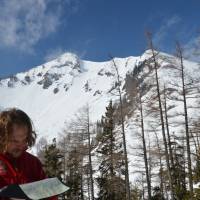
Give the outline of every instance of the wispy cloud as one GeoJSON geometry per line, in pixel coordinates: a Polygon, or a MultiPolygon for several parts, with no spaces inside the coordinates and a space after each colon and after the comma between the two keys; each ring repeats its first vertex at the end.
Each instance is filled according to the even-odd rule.
{"type": "Polygon", "coordinates": [[[189,40],[189,42],[184,45],[184,53],[186,58],[197,62],[200,62],[200,36],[195,36],[189,40]]]}
{"type": "Polygon", "coordinates": [[[44,61],[47,62],[57,58],[61,55],[65,53],[71,53],[76,55],[80,58],[83,59],[87,53],[87,50],[78,51],[76,50],[67,50],[60,47],[58,47],[47,51],[45,58],[44,56],[44,61]]]}
{"type": "Polygon", "coordinates": [[[172,53],[174,52],[175,44],[176,41],[179,41],[184,49],[184,57],[191,60],[195,61],[200,62],[200,34],[195,33],[197,29],[197,27],[193,25],[193,26],[186,25],[183,20],[183,23],[179,23],[181,22],[181,18],[179,16],[175,15],[165,20],[163,20],[162,24],[156,32],[153,37],[153,40],[155,47],[159,47],[159,49],[172,53]]]}
{"type": "Polygon", "coordinates": [[[33,47],[42,39],[57,31],[59,26],[61,23],[61,18],[64,7],[63,5],[66,4],[73,9],[74,5],[77,10],[78,8],[78,0],[18,0],[1,0],[0,5],[0,39],[1,43],[0,44],[1,48],[4,47],[16,48],[22,51],[29,52],[33,51],[33,47]]]}
{"type": "Polygon", "coordinates": [[[157,47],[157,45],[162,46],[162,44],[169,33],[169,30],[179,23],[181,20],[181,18],[177,16],[171,16],[173,17],[166,19],[168,20],[164,20],[162,24],[155,34],[153,38],[154,43],[157,47]]]}
{"type": "Polygon", "coordinates": [[[47,52],[47,54],[44,59],[46,63],[47,62],[50,61],[54,59],[55,59],[61,55],[66,52],[65,50],[60,47],[58,47],[56,48],[51,50],[47,52]]]}

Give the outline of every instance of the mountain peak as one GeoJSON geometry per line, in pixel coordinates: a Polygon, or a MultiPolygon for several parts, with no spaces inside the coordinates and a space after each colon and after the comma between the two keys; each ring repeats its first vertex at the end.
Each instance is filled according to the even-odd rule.
{"type": "MultiPolygon", "coordinates": [[[[19,73],[8,78],[0,81],[0,97],[2,100],[0,106],[4,108],[16,106],[26,111],[32,115],[36,125],[43,134],[53,135],[57,133],[59,129],[63,127],[64,121],[77,112],[78,108],[89,102],[92,108],[91,111],[93,119],[99,119],[110,99],[116,100],[118,97],[114,95],[116,86],[116,73],[113,64],[111,60],[103,62],[96,62],[80,60],[78,56],[72,53],[67,52],[55,59],[34,68],[26,72],[19,73]],[[46,119],[47,118],[51,125],[47,124],[46,119]]],[[[140,57],[114,58],[114,61],[118,68],[123,94],[128,94],[127,91],[133,95],[134,95],[134,86],[135,84],[133,78],[135,66],[143,63],[143,61],[151,57],[148,49],[140,57]]],[[[173,77],[172,69],[172,64],[176,66],[176,62],[172,62],[168,63],[168,59],[169,55],[159,52],[159,55],[165,57],[165,62],[161,62],[161,66],[159,69],[159,77],[161,77],[162,81],[169,82],[173,79],[178,79],[173,77]]],[[[145,66],[142,68],[145,80],[150,82],[153,76],[151,73],[151,66],[145,66]]],[[[198,65],[187,61],[185,69],[192,74],[192,69],[196,71],[195,76],[200,77],[197,68],[198,65]]]]}
{"type": "Polygon", "coordinates": [[[58,80],[63,78],[64,76],[68,76],[68,77],[65,82],[69,83],[69,80],[71,80],[82,71],[81,68],[81,64],[80,60],[78,56],[72,53],[67,52],[58,57],[58,58],[31,69],[28,71],[19,73],[11,76],[6,79],[0,81],[0,84],[12,88],[16,87],[18,85],[27,85],[33,82],[35,82],[40,85],[42,85],[43,89],[48,89],[54,82],[58,82],[58,80]]]}

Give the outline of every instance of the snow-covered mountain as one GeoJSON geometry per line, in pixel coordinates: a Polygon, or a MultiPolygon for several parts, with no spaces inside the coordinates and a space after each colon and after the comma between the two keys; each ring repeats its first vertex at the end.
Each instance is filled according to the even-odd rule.
{"type": "MultiPolygon", "coordinates": [[[[104,62],[94,62],[81,60],[75,55],[71,53],[66,53],[52,61],[39,66],[35,67],[28,71],[19,73],[0,81],[0,109],[13,107],[17,107],[27,112],[32,119],[39,137],[41,136],[51,139],[58,136],[65,126],[65,122],[70,120],[79,109],[88,103],[90,106],[90,113],[92,121],[99,120],[105,112],[105,108],[111,99],[115,102],[118,102],[119,98],[116,94],[116,74],[112,60],[104,62]]],[[[126,118],[126,134],[128,145],[130,165],[135,165],[131,148],[136,142],[135,135],[139,128],[135,124],[138,113],[135,99],[136,95],[135,72],[136,65],[142,73],[141,79],[143,83],[143,97],[146,108],[148,108],[150,102],[150,98],[155,90],[154,75],[150,59],[151,55],[149,49],[142,55],[137,57],[117,58],[113,58],[118,68],[121,81],[122,93],[126,101],[125,106],[126,118]],[[143,65],[147,60],[150,65],[143,65]]],[[[179,78],[175,69],[179,64],[177,59],[165,53],[160,53],[158,60],[160,67],[158,70],[159,80],[162,88],[165,84],[174,98],[168,101],[168,106],[174,108],[169,110],[169,115],[172,117],[176,116],[176,121],[182,121],[184,117],[178,114],[183,110],[183,103],[178,100],[175,104],[173,99],[178,98],[178,89],[173,89],[178,86],[171,87],[172,85],[181,84],[181,79],[179,78]]],[[[194,91],[191,95],[199,95],[198,87],[200,86],[200,72],[198,64],[190,61],[184,60],[185,72],[188,76],[186,81],[194,81],[197,87],[192,89],[194,91]]],[[[189,106],[199,104],[198,100],[195,97],[187,100],[189,106]]],[[[200,114],[193,109],[189,109],[189,116],[199,118],[200,114]]],[[[150,113],[145,120],[150,121],[155,118],[154,113],[150,113]]],[[[176,131],[178,127],[173,127],[172,131],[176,131]]],[[[149,128],[147,124],[145,128],[149,128]]]]}
{"type": "MultiPolygon", "coordinates": [[[[115,78],[111,61],[105,62],[93,62],[80,60],[76,55],[69,53],[65,53],[57,59],[39,66],[35,67],[28,71],[22,72],[0,81],[0,108],[17,107],[23,110],[29,114],[33,121],[38,134],[50,138],[52,138],[58,134],[62,129],[64,125],[64,122],[70,120],[76,111],[87,103],[91,106],[91,114],[93,120],[99,119],[104,112],[109,100],[114,97],[109,92],[111,91],[115,81],[115,78]]],[[[121,59],[117,57],[116,61],[119,65],[120,74],[125,78],[127,72],[133,69],[135,61],[139,58],[135,57],[130,57],[121,59]],[[127,60],[129,60],[129,65],[125,67],[127,60]]]]}

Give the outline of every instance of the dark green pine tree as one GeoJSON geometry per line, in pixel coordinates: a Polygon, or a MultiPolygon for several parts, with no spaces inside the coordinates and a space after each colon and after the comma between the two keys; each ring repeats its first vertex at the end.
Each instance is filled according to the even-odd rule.
{"type": "Polygon", "coordinates": [[[124,157],[122,149],[122,143],[114,131],[114,108],[111,100],[107,108],[106,109],[105,117],[103,116],[101,121],[103,129],[102,133],[98,135],[98,145],[97,152],[99,153],[100,157],[99,175],[97,179],[97,181],[99,188],[98,200],[124,200],[126,196],[125,193],[125,180],[121,177],[124,177],[125,170],[125,166],[124,157]]]}
{"type": "Polygon", "coordinates": [[[82,157],[80,156],[80,152],[78,152],[76,148],[73,148],[69,153],[69,155],[66,168],[67,167],[69,172],[66,178],[66,185],[70,188],[67,192],[67,197],[71,200],[82,200],[83,198],[81,190],[82,190],[81,186],[82,176],[82,168],[81,170],[82,157]]]}
{"type": "Polygon", "coordinates": [[[45,147],[44,156],[44,170],[47,176],[50,177],[58,177],[61,181],[61,175],[63,174],[62,165],[62,156],[59,149],[58,149],[56,144],[56,140],[54,137],[52,144],[48,145],[45,147]]]}
{"type": "Polygon", "coordinates": [[[196,160],[196,162],[194,170],[194,182],[196,183],[200,182],[200,149],[197,153],[196,160]]]}
{"type": "Polygon", "coordinates": [[[185,162],[184,151],[184,147],[177,142],[175,140],[172,145],[173,154],[174,166],[172,169],[173,185],[174,189],[175,197],[177,200],[181,200],[186,198],[188,194],[188,192],[186,188],[186,181],[185,162]]]}
{"type": "Polygon", "coordinates": [[[153,189],[153,194],[151,200],[165,200],[164,196],[163,195],[159,186],[155,186],[153,189]]]}

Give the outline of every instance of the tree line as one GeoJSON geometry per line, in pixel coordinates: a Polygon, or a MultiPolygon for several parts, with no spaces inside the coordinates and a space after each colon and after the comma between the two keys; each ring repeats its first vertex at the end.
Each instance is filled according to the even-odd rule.
{"type": "MultiPolygon", "coordinates": [[[[59,198],[74,200],[140,200],[144,199],[153,200],[166,200],[171,199],[175,200],[200,199],[200,189],[198,185],[200,181],[200,119],[198,114],[193,116],[191,114],[199,111],[200,105],[200,76],[192,76],[185,67],[184,50],[178,42],[176,44],[176,53],[174,57],[160,55],[158,51],[155,50],[151,34],[147,32],[148,48],[148,58],[136,63],[133,67],[133,71],[127,75],[132,81],[132,93],[128,101],[126,96],[123,92],[124,89],[123,80],[120,76],[119,67],[117,61],[111,56],[113,71],[116,77],[113,88],[110,92],[115,95],[119,99],[114,103],[111,99],[104,114],[95,124],[91,122],[90,106],[86,105],[78,111],[72,120],[68,122],[63,132],[58,141],[55,138],[50,145],[43,137],[39,142],[37,146],[38,150],[38,154],[42,161],[46,172],[49,177],[57,176],[71,188],[59,198]],[[132,146],[128,146],[126,126],[130,118],[133,121],[132,146]],[[168,79],[161,79],[164,75],[159,74],[164,72],[174,75],[168,79]],[[133,173],[137,174],[133,182],[129,180],[133,173]],[[130,110],[131,115],[127,117],[130,110]],[[129,148],[133,148],[131,152],[129,148]],[[130,159],[134,156],[134,160],[130,159]]],[[[124,67],[128,65],[128,59],[124,67]]]]}

